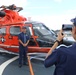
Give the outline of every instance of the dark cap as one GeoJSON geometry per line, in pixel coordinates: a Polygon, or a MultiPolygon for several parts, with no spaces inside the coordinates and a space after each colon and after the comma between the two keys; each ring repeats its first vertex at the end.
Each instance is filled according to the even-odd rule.
{"type": "Polygon", "coordinates": [[[73,23],[76,27],[76,17],[72,19],[71,18],[71,22],[73,22],[73,23]]]}
{"type": "Polygon", "coordinates": [[[23,25],[22,29],[26,29],[25,25],[24,27],[23,25]]]}

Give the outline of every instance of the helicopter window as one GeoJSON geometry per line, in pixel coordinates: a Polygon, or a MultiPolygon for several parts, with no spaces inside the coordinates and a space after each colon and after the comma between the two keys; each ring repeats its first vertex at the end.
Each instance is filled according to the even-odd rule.
{"type": "Polygon", "coordinates": [[[30,28],[29,26],[29,31],[30,35],[33,35],[32,32],[31,26],[30,28]]]}
{"type": "Polygon", "coordinates": [[[6,28],[4,27],[5,28],[0,28],[0,35],[3,35],[1,34],[5,35],[6,33],[6,28]]]}
{"type": "Polygon", "coordinates": [[[31,27],[27,26],[26,28],[27,28],[26,32],[30,37],[32,34],[32,32],[31,27]]]}
{"type": "Polygon", "coordinates": [[[41,23],[36,23],[38,24],[33,24],[34,34],[37,36],[43,36],[52,35],[50,30],[43,24],[41,23]]]}
{"type": "Polygon", "coordinates": [[[20,32],[20,27],[18,26],[12,26],[10,29],[10,34],[13,35],[18,35],[20,32]]]}

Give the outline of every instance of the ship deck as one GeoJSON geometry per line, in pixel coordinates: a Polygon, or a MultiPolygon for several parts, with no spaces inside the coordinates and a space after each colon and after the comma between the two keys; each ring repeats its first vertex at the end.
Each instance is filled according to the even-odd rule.
{"type": "MultiPolygon", "coordinates": [[[[1,53],[0,51],[0,75],[31,75],[30,71],[29,66],[27,66],[23,65],[20,69],[18,66],[18,55],[11,54],[5,53],[1,53]]],[[[34,74],[35,75],[53,75],[53,73],[55,68],[56,67],[52,66],[48,68],[45,68],[44,66],[44,62],[42,60],[36,59],[31,59],[31,63],[34,74]]]]}

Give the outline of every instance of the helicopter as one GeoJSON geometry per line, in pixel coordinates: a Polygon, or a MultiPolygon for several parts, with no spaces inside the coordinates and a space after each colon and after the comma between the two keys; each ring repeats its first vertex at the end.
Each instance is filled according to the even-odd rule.
{"type": "Polygon", "coordinates": [[[53,31],[49,29],[46,25],[40,22],[34,21],[28,21],[26,17],[20,16],[19,13],[22,9],[23,11],[23,8],[22,7],[18,7],[13,4],[14,5],[4,6],[4,5],[0,7],[1,10],[0,11],[4,13],[2,13],[3,15],[4,16],[0,16],[0,47],[8,51],[9,51],[13,52],[18,53],[19,49],[18,36],[18,35],[21,31],[21,30],[24,25],[27,29],[27,33],[30,37],[30,40],[28,46],[28,52],[30,53],[35,52],[42,53],[46,53],[50,50],[54,43],[57,37],[53,32],[53,31]]]}

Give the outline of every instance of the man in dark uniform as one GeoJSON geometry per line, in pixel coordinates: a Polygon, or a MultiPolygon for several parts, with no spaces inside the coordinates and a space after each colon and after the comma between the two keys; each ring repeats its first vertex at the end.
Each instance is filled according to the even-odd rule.
{"type": "MultiPolygon", "coordinates": [[[[57,47],[61,40],[63,39],[64,35],[62,35],[62,31],[63,33],[62,29],[58,35],[57,39],[53,46],[48,53],[44,62],[45,67],[49,67],[53,65],[55,65],[55,68],[54,75],[76,75],[76,44],[75,42],[72,46],[66,47],[68,46],[63,46],[57,47]]],[[[75,40],[76,40],[76,18],[75,18],[71,20],[73,22],[72,31],[72,35],[75,40]]],[[[49,75],[48,73],[47,75],[49,75]]]]}
{"type": "Polygon", "coordinates": [[[27,65],[27,54],[28,46],[27,48],[29,41],[29,37],[26,33],[26,27],[22,27],[22,32],[18,35],[19,43],[19,67],[22,67],[22,64],[27,65]]]}

